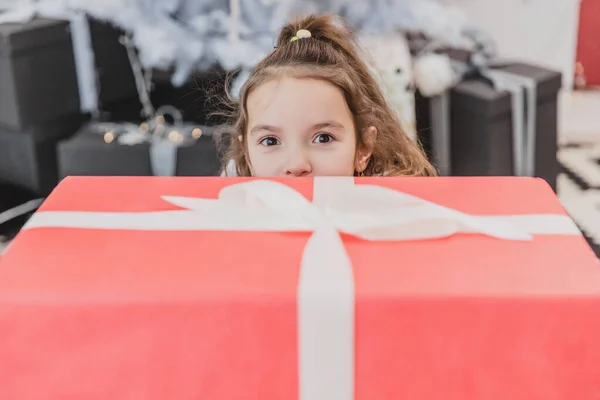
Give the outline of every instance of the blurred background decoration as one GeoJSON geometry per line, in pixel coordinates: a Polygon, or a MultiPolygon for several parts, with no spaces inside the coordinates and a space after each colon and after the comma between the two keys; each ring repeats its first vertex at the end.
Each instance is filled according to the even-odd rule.
{"type": "Polygon", "coordinates": [[[67,175],[218,175],[220,162],[212,133],[225,121],[211,113],[227,110],[227,91],[235,98],[253,66],[273,49],[278,29],[294,15],[327,12],[342,16],[353,25],[371,68],[410,136],[421,141],[442,175],[517,175],[542,177],[554,188],[594,245],[600,245],[600,118],[593,117],[600,99],[593,85],[600,84],[600,2],[593,0],[508,0],[501,2],[485,0],[0,0],[0,242],[9,240],[46,195],[67,175]]]}

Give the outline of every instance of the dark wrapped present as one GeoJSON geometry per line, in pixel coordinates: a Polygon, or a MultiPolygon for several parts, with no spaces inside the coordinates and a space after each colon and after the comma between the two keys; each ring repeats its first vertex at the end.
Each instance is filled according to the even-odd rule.
{"type": "Polygon", "coordinates": [[[15,130],[24,130],[28,127],[49,121],[65,115],[77,114],[80,110],[80,106],[73,50],[68,22],[44,19],[36,19],[28,23],[0,24],[0,124],[15,130]]]}
{"type": "Polygon", "coordinates": [[[58,182],[58,173],[56,147],[59,141],[70,136],[80,127],[83,120],[82,116],[77,117],[69,116],[44,125],[29,128],[23,131],[16,131],[0,127],[0,181],[10,183],[24,189],[30,190],[38,195],[45,196],[53,189],[58,182]]]}
{"type": "Polygon", "coordinates": [[[560,73],[521,63],[513,63],[500,66],[482,68],[479,74],[472,74],[444,94],[430,98],[416,97],[417,127],[425,147],[432,155],[447,153],[448,175],[507,175],[534,176],[543,178],[555,189],[559,166],[556,155],[557,149],[557,104],[561,81],[560,73]]]}
{"type": "Polygon", "coordinates": [[[137,95],[136,87],[126,50],[119,42],[120,32],[102,23],[90,21],[84,16],[72,22],[47,19],[36,19],[23,23],[0,23],[0,125],[17,131],[40,125],[64,116],[97,111],[99,106],[137,95]]]}
{"type": "Polygon", "coordinates": [[[139,126],[127,123],[109,124],[90,124],[84,127],[70,139],[62,142],[58,145],[59,174],[61,178],[73,175],[102,176],[122,175],[129,176],[147,176],[151,175],[170,176],[210,176],[218,174],[220,165],[219,155],[213,139],[213,128],[199,127],[194,125],[178,124],[172,127],[162,121],[154,127],[149,127],[147,122],[139,126]]]}

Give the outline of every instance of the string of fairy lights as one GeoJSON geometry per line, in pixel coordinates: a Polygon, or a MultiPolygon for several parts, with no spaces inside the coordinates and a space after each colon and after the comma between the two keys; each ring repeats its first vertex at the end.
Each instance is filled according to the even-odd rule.
{"type": "Polygon", "coordinates": [[[184,123],[182,113],[175,107],[167,105],[155,109],[150,99],[151,75],[151,70],[145,69],[140,61],[133,43],[130,37],[125,35],[120,38],[120,42],[126,49],[135,80],[139,99],[142,106],[142,113],[147,119],[139,125],[131,123],[105,123],[97,121],[91,124],[91,131],[103,134],[104,143],[134,144],[150,142],[154,139],[165,139],[177,145],[183,145],[191,140],[198,140],[203,134],[203,129],[196,125],[184,123]],[[172,122],[168,121],[166,117],[170,117],[172,122]]]}

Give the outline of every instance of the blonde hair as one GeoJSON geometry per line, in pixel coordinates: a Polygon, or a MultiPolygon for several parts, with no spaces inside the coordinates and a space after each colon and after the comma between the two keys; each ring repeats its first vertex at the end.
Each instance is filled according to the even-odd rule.
{"type": "Polygon", "coordinates": [[[250,176],[251,172],[247,155],[246,133],[247,129],[248,113],[246,104],[248,96],[255,88],[269,80],[282,76],[317,79],[329,82],[342,90],[349,108],[353,115],[356,128],[358,145],[364,144],[363,132],[371,125],[378,129],[372,155],[363,174],[367,176],[436,176],[435,169],[428,160],[421,146],[410,138],[403,130],[397,116],[388,104],[367,65],[361,58],[352,30],[339,18],[328,15],[317,16],[312,15],[292,22],[283,27],[278,38],[276,48],[254,68],[241,90],[239,102],[235,105],[233,122],[229,128],[222,131],[229,134],[229,143],[225,153],[223,171],[228,163],[234,162],[237,176],[250,176]],[[307,30],[313,35],[308,39],[291,40],[301,28],[307,30]]]}

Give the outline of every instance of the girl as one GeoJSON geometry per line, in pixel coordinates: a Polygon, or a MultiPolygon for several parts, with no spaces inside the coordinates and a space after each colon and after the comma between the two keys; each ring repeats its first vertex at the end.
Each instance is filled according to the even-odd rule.
{"type": "Polygon", "coordinates": [[[398,120],[360,56],[351,31],[337,18],[329,16],[311,16],[286,25],[280,32],[276,48],[255,67],[241,91],[238,111],[232,128],[230,146],[226,153],[224,175],[265,177],[282,176],[434,176],[436,172],[420,147],[404,133],[398,120]]]}

